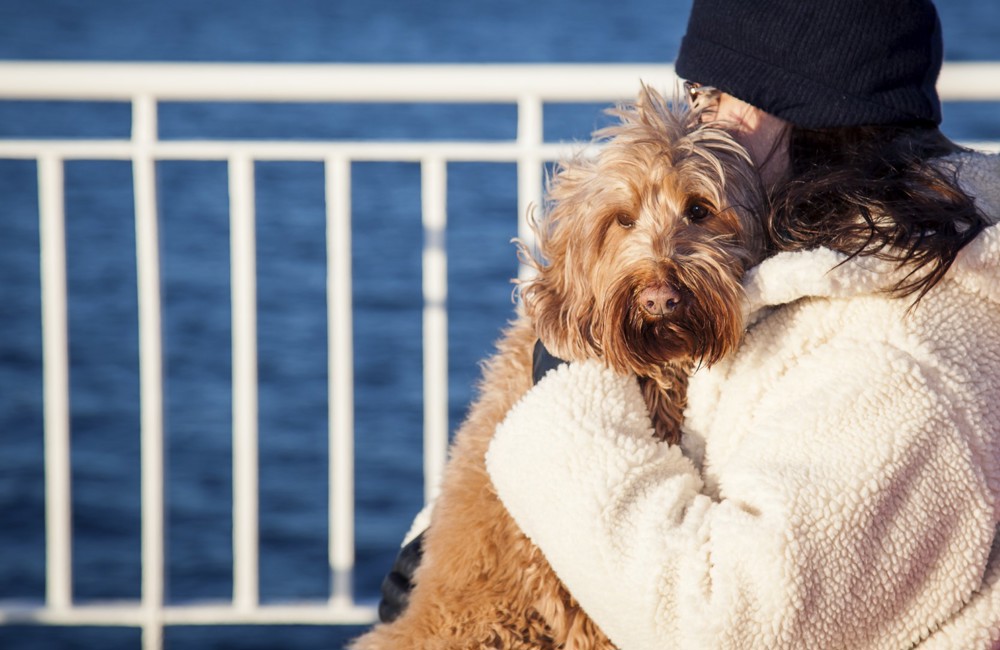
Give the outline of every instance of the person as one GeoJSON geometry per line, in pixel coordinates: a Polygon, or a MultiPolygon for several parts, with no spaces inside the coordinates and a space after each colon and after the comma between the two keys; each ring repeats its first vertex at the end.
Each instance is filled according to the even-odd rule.
{"type": "Polygon", "coordinates": [[[681,445],[656,444],[635,378],[616,374],[595,360],[560,365],[546,374],[505,417],[487,452],[487,469],[504,505],[594,621],[623,650],[671,648],[1000,648],[1000,191],[1000,157],[959,149],[940,133],[941,109],[935,86],[942,59],[940,23],[930,0],[755,0],[695,0],[675,67],[698,101],[714,101],[715,119],[726,123],[753,158],[769,188],[768,230],[773,250],[746,275],[747,332],[737,353],[691,376],[681,445]]]}

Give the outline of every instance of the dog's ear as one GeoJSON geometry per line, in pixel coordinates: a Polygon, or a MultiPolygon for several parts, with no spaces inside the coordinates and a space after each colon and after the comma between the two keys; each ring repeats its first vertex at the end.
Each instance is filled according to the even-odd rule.
{"type": "Polygon", "coordinates": [[[600,220],[593,213],[596,202],[591,195],[596,187],[596,168],[592,161],[580,156],[559,166],[554,176],[549,179],[547,191],[548,200],[544,217],[533,226],[539,251],[544,263],[527,254],[528,263],[534,267],[537,275],[522,286],[520,291],[527,315],[532,319],[537,335],[554,354],[569,361],[594,356],[595,346],[592,328],[595,316],[595,297],[590,286],[588,268],[592,263],[592,252],[600,248],[600,220]]]}

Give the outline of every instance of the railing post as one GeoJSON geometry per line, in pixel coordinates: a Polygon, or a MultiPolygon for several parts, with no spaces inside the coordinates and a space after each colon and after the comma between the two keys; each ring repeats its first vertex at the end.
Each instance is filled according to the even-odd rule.
{"type": "Polygon", "coordinates": [[[233,377],[233,496],[234,604],[237,609],[250,610],[258,605],[259,536],[258,531],[258,393],[257,349],[255,210],[254,201],[254,162],[248,155],[236,154],[229,160],[229,177],[231,252],[233,377]]]}
{"type": "Polygon", "coordinates": [[[354,562],[354,411],[351,203],[351,163],[347,158],[328,158],[325,163],[325,191],[327,226],[327,289],[328,329],[329,497],[328,507],[329,545],[328,553],[331,572],[331,602],[345,606],[353,601],[351,578],[354,562]]]}
{"type": "MultiPolygon", "coordinates": [[[[529,95],[521,97],[518,102],[517,142],[519,148],[517,169],[518,189],[518,238],[532,251],[534,247],[535,238],[529,222],[533,212],[540,214],[543,189],[542,184],[543,173],[540,149],[544,141],[544,127],[543,102],[541,98],[529,95]]],[[[531,275],[531,268],[523,264],[519,268],[518,277],[525,280],[531,275]]]]}
{"type": "Polygon", "coordinates": [[[448,409],[447,254],[446,250],[447,194],[447,174],[445,161],[437,158],[424,159],[421,166],[422,206],[422,217],[424,232],[424,245],[422,258],[423,316],[424,447],[424,481],[425,501],[429,503],[436,497],[447,454],[449,426],[448,409]]]}
{"type": "Polygon", "coordinates": [[[72,603],[71,487],[68,340],[63,161],[53,155],[44,155],[38,160],[42,298],[45,484],[46,510],[46,604],[54,610],[69,609],[72,603]]]}
{"type": "Polygon", "coordinates": [[[146,615],[143,631],[143,650],[159,650],[162,646],[162,610],[165,596],[164,563],[165,550],[164,479],[165,474],[161,287],[158,218],[156,203],[155,161],[151,149],[158,137],[156,99],[150,96],[138,96],[133,101],[132,139],[135,147],[133,162],[140,351],[141,478],[142,564],[142,602],[146,615]]]}

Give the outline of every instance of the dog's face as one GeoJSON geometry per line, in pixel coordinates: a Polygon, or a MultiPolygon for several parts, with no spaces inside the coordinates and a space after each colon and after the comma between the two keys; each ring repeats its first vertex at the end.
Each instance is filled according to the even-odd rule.
{"type": "Polygon", "coordinates": [[[741,276],[746,269],[761,259],[764,245],[760,214],[764,192],[747,153],[717,126],[702,124],[698,114],[672,107],[656,92],[645,87],[636,104],[614,110],[621,122],[596,134],[603,142],[599,154],[562,163],[549,183],[546,215],[537,228],[539,250],[547,265],[536,264],[537,276],[521,288],[522,299],[539,336],[553,354],[569,360],[598,357],[620,371],[651,377],[666,363],[687,360],[711,364],[738,346],[743,333],[741,276]]]}

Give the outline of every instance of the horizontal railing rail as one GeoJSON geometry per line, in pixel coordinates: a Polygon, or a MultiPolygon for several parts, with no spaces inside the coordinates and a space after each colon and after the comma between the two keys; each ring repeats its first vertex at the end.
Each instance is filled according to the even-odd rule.
{"type": "MultiPolygon", "coordinates": [[[[509,162],[517,165],[518,236],[530,242],[529,207],[542,199],[542,165],[564,154],[566,145],[544,139],[544,105],[562,102],[608,103],[633,97],[641,80],[669,89],[678,83],[670,65],[382,65],[0,62],[0,100],[93,101],[129,102],[133,108],[130,138],[0,138],[0,158],[37,160],[42,273],[46,522],[46,597],[41,604],[0,604],[0,624],[115,625],[141,627],[146,650],[161,647],[163,626],[253,624],[364,624],[375,620],[374,608],[353,602],[350,575],[354,565],[352,280],[351,275],[351,163],[359,161],[404,161],[420,163],[424,241],[423,261],[424,469],[427,501],[434,497],[448,442],[447,389],[447,261],[441,235],[447,224],[447,162],[509,162]],[[326,181],[329,410],[329,507],[331,594],[328,602],[274,605],[260,603],[258,584],[257,367],[254,208],[254,161],[321,161],[326,181]],[[133,165],[140,347],[142,589],[139,601],[119,604],[77,604],[72,599],[71,485],[64,190],[64,164],[75,159],[129,160],[133,165]],[[230,203],[233,358],[233,599],[226,603],[168,604],[164,595],[164,420],[161,288],[155,162],[166,160],[219,160],[228,162],[230,203]],[[417,141],[161,139],[158,124],[159,104],[174,101],[220,102],[507,103],[517,106],[517,136],[504,140],[417,141]]],[[[1000,63],[948,63],[942,72],[938,88],[944,101],[1000,102],[1000,63]]],[[[1000,151],[998,142],[974,142],[967,144],[1000,151]]]]}
{"type": "MultiPolygon", "coordinates": [[[[639,79],[664,83],[676,77],[670,64],[467,64],[401,65],[373,64],[279,64],[232,63],[218,64],[42,62],[0,62],[0,92],[4,98],[28,99],[127,100],[146,93],[168,101],[197,100],[376,102],[499,102],[515,100],[523,96],[537,96],[549,101],[611,101],[633,97],[639,79]]],[[[949,62],[944,65],[938,84],[939,95],[946,101],[983,101],[1000,99],[1000,62],[949,62]]]]}

